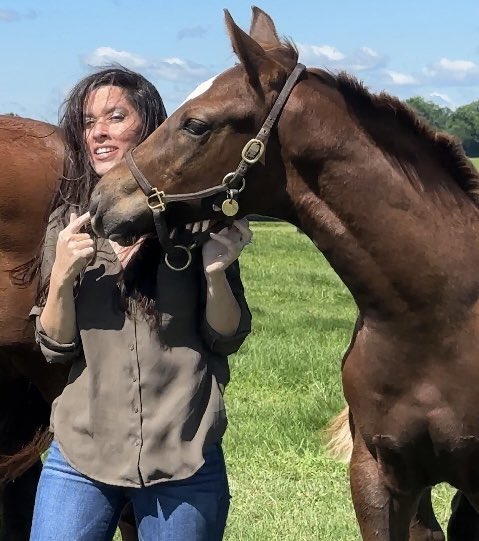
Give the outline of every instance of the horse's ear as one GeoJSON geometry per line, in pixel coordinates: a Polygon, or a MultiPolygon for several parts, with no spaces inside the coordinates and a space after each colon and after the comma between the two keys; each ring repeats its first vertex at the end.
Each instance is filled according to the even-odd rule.
{"type": "Polygon", "coordinates": [[[232,18],[228,10],[224,9],[226,24],[234,52],[238,57],[247,73],[250,83],[256,91],[262,93],[263,83],[265,83],[264,78],[269,76],[272,72],[276,71],[279,65],[269,57],[263,48],[253,39],[240,28],[236,24],[232,18]]]}
{"type": "Polygon", "coordinates": [[[250,37],[266,48],[281,47],[281,42],[279,38],[273,21],[269,15],[259,8],[253,5],[252,9],[253,15],[249,33],[250,37]]]}

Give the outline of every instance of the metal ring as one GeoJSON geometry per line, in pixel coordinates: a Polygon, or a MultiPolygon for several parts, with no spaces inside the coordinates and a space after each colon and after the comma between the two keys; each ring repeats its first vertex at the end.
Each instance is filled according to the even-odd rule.
{"type": "Polygon", "coordinates": [[[168,253],[165,253],[164,257],[166,265],[172,270],[176,271],[180,271],[184,270],[189,267],[192,261],[192,256],[191,251],[189,248],[182,245],[174,245],[174,248],[177,248],[183,250],[187,253],[187,261],[185,265],[181,267],[174,267],[169,261],[168,257],[168,253]]]}
{"type": "MultiPolygon", "coordinates": [[[[227,186],[228,186],[228,181],[232,179],[236,176],[236,172],[231,172],[227,174],[226,174],[221,183],[227,186]]],[[[241,187],[237,189],[237,193],[241,193],[244,189],[246,184],[245,178],[243,176],[242,178],[242,183],[241,187]]]]}

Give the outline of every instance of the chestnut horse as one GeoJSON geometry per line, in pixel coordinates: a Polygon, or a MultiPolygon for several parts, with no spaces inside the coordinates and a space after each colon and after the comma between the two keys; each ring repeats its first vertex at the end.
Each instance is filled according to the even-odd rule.
{"type": "Polygon", "coordinates": [[[350,408],[354,446],[350,469],[352,496],[363,540],[395,541],[445,539],[428,503],[430,487],[445,481],[463,491],[449,528],[451,539],[479,539],[477,515],[479,508],[479,413],[475,407],[479,382],[479,195],[479,176],[454,140],[433,131],[400,101],[385,94],[373,95],[351,76],[314,69],[305,70],[296,83],[268,137],[259,130],[298,61],[294,45],[279,40],[271,18],[255,7],[250,34],[243,33],[226,11],[226,24],[239,64],[217,77],[205,92],[184,103],[166,122],[133,152],[131,160],[117,165],[101,179],[92,196],[90,210],[96,233],[123,242],[153,230],[152,209],[155,219],[164,218],[169,228],[181,221],[211,218],[239,204],[239,215],[254,213],[276,217],[294,224],[310,237],[350,291],[361,313],[342,367],[344,393],[350,408]],[[245,156],[250,162],[244,185],[235,173],[245,144],[252,138],[266,140],[266,152],[259,161],[260,145],[256,140],[246,146],[245,156]],[[143,192],[150,193],[149,206],[143,192]]]}
{"type": "Polygon", "coordinates": [[[28,262],[36,253],[42,240],[46,222],[46,215],[55,184],[62,170],[63,144],[56,128],[50,124],[9,116],[0,116],[0,320],[0,539],[4,541],[28,539],[36,487],[41,466],[40,454],[49,444],[48,427],[51,402],[60,392],[66,381],[66,368],[48,366],[33,340],[33,329],[27,315],[35,301],[36,285],[34,280],[26,287],[15,287],[10,271],[28,262]]]}
{"type": "MultiPolygon", "coordinates": [[[[69,367],[58,365],[48,365],[34,341],[32,324],[27,319],[35,300],[37,286],[35,278],[29,279],[21,274],[30,272],[30,264],[42,243],[51,199],[63,167],[63,142],[58,128],[49,124],[19,117],[0,116],[0,362],[0,541],[27,541],[29,537],[35,492],[41,467],[40,454],[47,449],[51,439],[48,432],[51,402],[60,393],[66,383],[69,367]]],[[[120,525],[124,540],[135,541],[137,536],[130,514],[120,525]]]]}

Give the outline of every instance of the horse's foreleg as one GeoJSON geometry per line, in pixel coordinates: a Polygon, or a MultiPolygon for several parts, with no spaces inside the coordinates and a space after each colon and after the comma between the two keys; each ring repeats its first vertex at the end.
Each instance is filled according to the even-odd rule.
{"type": "Polygon", "coordinates": [[[132,504],[127,504],[123,510],[121,514],[118,526],[120,530],[122,538],[122,541],[138,541],[138,537],[136,524],[132,504]]]}
{"type": "Polygon", "coordinates": [[[384,481],[377,462],[367,448],[358,430],[355,435],[350,468],[350,479],[353,502],[363,541],[409,541],[409,526],[413,515],[417,507],[420,494],[403,494],[391,493],[384,481]]]}
{"type": "Polygon", "coordinates": [[[458,491],[453,498],[451,506],[452,512],[448,525],[447,531],[448,535],[448,541],[479,541],[479,495],[469,496],[472,502],[462,493],[458,491]]]}
{"type": "Polygon", "coordinates": [[[0,541],[28,541],[30,533],[36,490],[42,466],[40,459],[38,462],[19,477],[13,481],[6,484],[2,487],[2,520],[0,537],[0,541]]]}
{"type": "Polygon", "coordinates": [[[445,536],[435,516],[431,500],[431,487],[422,493],[417,511],[410,524],[410,541],[445,541],[445,536]]]}

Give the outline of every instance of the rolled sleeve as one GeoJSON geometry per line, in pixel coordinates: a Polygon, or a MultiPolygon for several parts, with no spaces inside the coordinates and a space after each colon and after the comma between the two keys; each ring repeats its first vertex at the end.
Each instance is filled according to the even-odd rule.
{"type": "Polygon", "coordinates": [[[237,261],[226,270],[226,276],[233,294],[240,308],[240,320],[236,332],[230,336],[221,335],[210,326],[204,314],[201,330],[203,339],[208,348],[213,352],[222,355],[229,355],[237,352],[248,335],[251,331],[251,325],[252,317],[244,293],[244,288],[240,276],[240,269],[237,261]]]}
{"type": "Polygon", "coordinates": [[[40,322],[40,316],[43,310],[44,309],[35,305],[30,312],[30,319],[34,320],[35,332],[35,339],[40,348],[41,351],[48,363],[67,363],[79,357],[82,352],[82,346],[80,337],[78,333],[74,340],[69,343],[59,343],[46,334],[40,322]]]}

